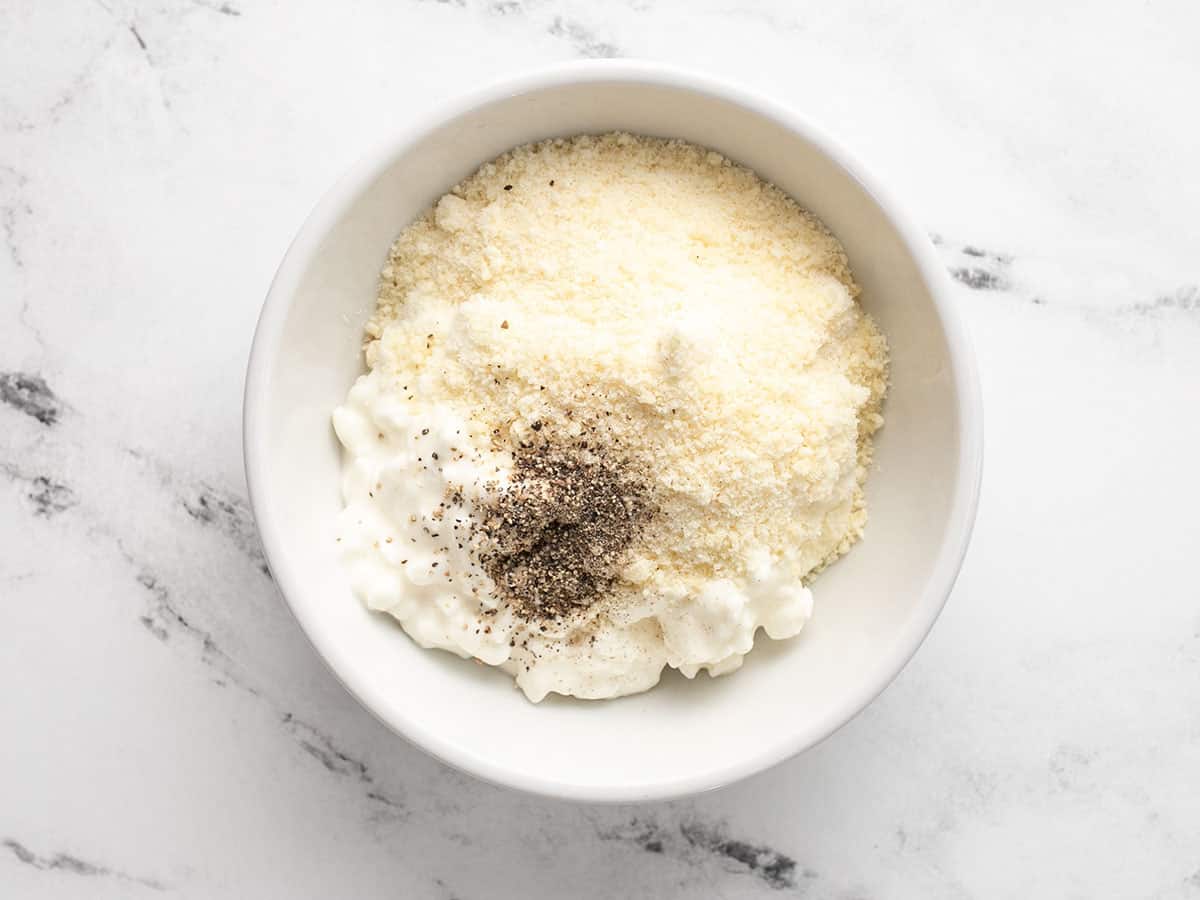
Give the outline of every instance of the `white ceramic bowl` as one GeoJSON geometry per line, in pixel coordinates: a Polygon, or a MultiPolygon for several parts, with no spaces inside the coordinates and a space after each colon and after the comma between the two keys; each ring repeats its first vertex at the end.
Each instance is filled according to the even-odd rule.
{"type": "Polygon", "coordinates": [[[271,571],[310,641],[353,695],[391,728],[444,761],[490,781],[548,795],[588,800],[629,801],[675,796],[710,789],[760,771],[821,741],[865,707],[895,676],[920,645],[948,596],[965,552],[977,504],[982,452],[981,406],[972,353],[952,302],[947,277],[928,240],[866,171],[825,133],[799,115],[729,85],[655,64],[606,61],[561,66],[486,89],[409,128],[342,178],[308,218],[283,261],[264,305],[252,348],[245,396],[244,449],[251,500],[271,571]],[[553,697],[536,707],[514,689],[509,676],[441,652],[419,649],[389,616],[370,612],[351,594],[335,550],[333,528],[340,505],[339,449],[329,419],[362,368],[360,334],[373,305],[377,275],[396,233],[459,180],[501,152],[536,138],[618,130],[693,140],[751,167],[819,216],[843,240],[865,303],[892,344],[892,382],[868,493],[870,520],[864,541],[815,582],[815,616],[797,639],[776,644],[762,635],[743,669],[729,677],[688,681],[672,672],[651,692],[614,701],[584,702],[553,697]]]}

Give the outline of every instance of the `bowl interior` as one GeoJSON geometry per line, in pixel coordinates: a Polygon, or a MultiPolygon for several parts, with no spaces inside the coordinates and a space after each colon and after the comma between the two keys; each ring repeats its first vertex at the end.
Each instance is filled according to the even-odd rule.
{"type": "Polygon", "coordinates": [[[971,520],[976,458],[962,440],[963,371],[936,300],[941,277],[922,238],[897,222],[826,144],[788,116],[673,80],[593,77],[538,84],[495,94],[351,173],[310,218],[276,278],[256,341],[247,396],[247,457],[253,500],[272,570],[311,640],[354,694],[387,723],[443,759],[501,783],[573,797],[630,800],[700,790],[752,773],[820,740],[869,702],[912,654],[942,605],[958,566],[971,520]],[[868,308],[888,336],[892,350],[892,382],[869,490],[870,520],[865,541],[815,582],[815,617],[797,640],[775,644],[762,635],[743,669],[729,678],[687,680],[672,673],[650,693],[602,704],[552,698],[538,707],[527,702],[505,675],[443,653],[421,650],[385,615],[369,613],[350,592],[334,549],[333,526],[340,507],[339,449],[328,420],[361,369],[360,332],[373,304],[377,273],[397,232],[463,176],[510,147],[536,138],[615,129],[686,139],[715,149],[753,168],[819,216],[844,242],[868,308]]]}

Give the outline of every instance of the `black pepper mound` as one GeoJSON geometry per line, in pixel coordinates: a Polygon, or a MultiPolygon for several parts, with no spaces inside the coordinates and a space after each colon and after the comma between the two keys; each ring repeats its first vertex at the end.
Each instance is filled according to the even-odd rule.
{"type": "Polygon", "coordinates": [[[499,594],[527,619],[559,618],[587,608],[610,591],[629,548],[654,513],[647,484],[629,463],[612,458],[597,448],[548,441],[516,450],[511,481],[477,510],[481,566],[492,579],[499,594]]]}

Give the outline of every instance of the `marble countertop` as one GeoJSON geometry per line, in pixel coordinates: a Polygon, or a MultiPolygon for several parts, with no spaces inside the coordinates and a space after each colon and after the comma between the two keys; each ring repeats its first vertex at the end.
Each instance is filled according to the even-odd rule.
{"type": "Polygon", "coordinates": [[[2,897],[408,897],[434,900],[549,897],[1064,898],[1200,898],[1200,595],[1194,566],[1200,537],[1200,121],[1195,114],[1200,10],[1193,2],[821,4],[763,0],[479,0],[331,3],[314,0],[0,0],[0,874],[2,897]],[[307,645],[266,575],[245,497],[239,436],[243,370],[260,301],[288,241],[320,193],[357,156],[408,118],[477,83],[538,63],[584,56],[654,57],[737,79],[797,106],[836,133],[906,200],[939,246],[978,348],[987,417],[987,460],[978,527],[954,596],[923,649],[890,689],[860,717],[818,748],[751,780],[698,798],[638,807],[591,807],[530,798],[472,781],[406,745],[350,700],[307,645]]]}

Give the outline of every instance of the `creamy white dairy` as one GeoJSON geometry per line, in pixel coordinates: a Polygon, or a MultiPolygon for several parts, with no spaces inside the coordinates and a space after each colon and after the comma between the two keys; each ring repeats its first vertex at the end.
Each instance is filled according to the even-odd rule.
{"type": "Polygon", "coordinates": [[[459,542],[471,519],[471,489],[508,476],[509,459],[487,449],[485,436],[444,407],[404,400],[380,371],[361,376],[332,420],[346,452],[343,487],[346,505],[338,524],[338,538],[353,589],[371,608],[392,614],[417,643],[506,668],[529,698],[537,702],[551,692],[596,699],[641,692],[655,685],[667,665],[691,678],[704,668],[713,676],[735,671],[751,648],[760,625],[772,639],[795,636],[812,614],[812,594],[762,552],[747,561],[748,579],[713,579],[692,592],[644,589],[639,602],[624,609],[619,622],[607,615],[589,627],[583,639],[573,644],[564,630],[547,630],[522,621],[493,597],[491,580],[472,558],[467,541],[459,542]],[[446,503],[447,487],[465,487],[462,505],[446,503]]]}
{"type": "Polygon", "coordinates": [[[792,638],[813,614],[807,579],[851,548],[866,526],[864,488],[886,383],[887,343],[859,306],[843,249],[828,231],[781,192],[716,154],[682,143],[606,134],[515,149],[468,178],[399,236],[382,271],[377,309],[366,330],[368,367],[333,420],[345,450],[344,501],[339,536],[354,589],[371,607],[394,615],[417,643],[503,667],[535,702],[550,692],[600,699],[647,690],[669,666],[689,677],[737,670],[761,627],[772,639],[792,638]],[[559,470],[533,468],[529,455],[546,446],[576,461],[559,470]],[[508,519],[496,514],[503,504],[523,496],[528,502],[508,519]],[[527,546],[562,550],[528,558],[527,546]]]}

